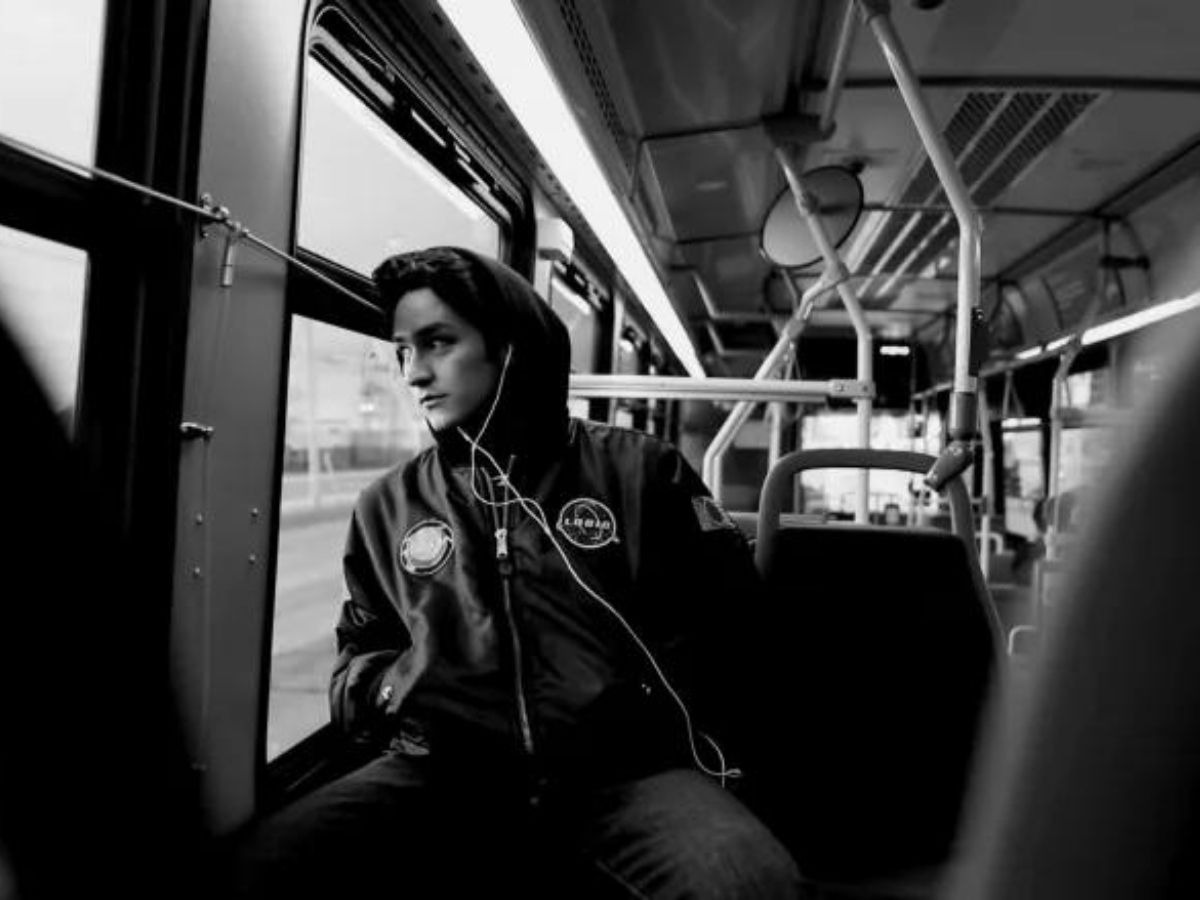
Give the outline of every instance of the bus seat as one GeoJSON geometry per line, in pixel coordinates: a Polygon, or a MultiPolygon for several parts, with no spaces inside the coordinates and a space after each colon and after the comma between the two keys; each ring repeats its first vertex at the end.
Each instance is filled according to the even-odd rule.
{"type": "Polygon", "coordinates": [[[1200,383],[1200,335],[1194,336],[1190,356],[1166,384],[1129,451],[1108,473],[1065,580],[1056,612],[1034,661],[1029,696],[1007,691],[990,726],[996,731],[965,819],[963,855],[942,896],[956,900],[1029,900],[1200,897],[1200,817],[1197,813],[1200,756],[1200,555],[1196,551],[1196,512],[1200,507],[1200,420],[1194,411],[1200,383]]]}
{"type": "Polygon", "coordinates": [[[1011,550],[1002,550],[990,556],[988,578],[990,583],[1008,583],[1014,581],[1013,564],[1015,553],[1011,550]]]}
{"type": "Polygon", "coordinates": [[[1015,627],[1033,624],[1032,592],[1029,586],[1010,583],[990,583],[989,590],[992,601],[1000,618],[1004,632],[1009,633],[1015,627]]]}
{"type": "Polygon", "coordinates": [[[981,579],[970,530],[970,507],[960,481],[949,487],[957,534],[929,528],[887,528],[840,524],[779,528],[779,516],[795,474],[807,468],[844,467],[897,468],[924,473],[934,461],[923,454],[827,450],[792,453],[778,461],[764,487],[756,556],[767,587],[772,628],[788,646],[779,698],[787,718],[763,755],[768,796],[760,810],[794,854],[804,874],[822,883],[860,883],[938,866],[948,856],[977,739],[978,724],[1001,644],[999,627],[981,579]]]}

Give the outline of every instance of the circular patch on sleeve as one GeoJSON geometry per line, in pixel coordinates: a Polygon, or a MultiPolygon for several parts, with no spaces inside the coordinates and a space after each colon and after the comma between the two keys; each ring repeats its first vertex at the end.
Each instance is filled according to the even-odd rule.
{"type": "Polygon", "coordinates": [[[572,544],[582,549],[596,549],[618,541],[615,517],[610,509],[601,501],[591,498],[581,497],[570,501],[562,507],[556,526],[558,531],[572,544]]]}
{"type": "Polygon", "coordinates": [[[429,519],[416,524],[409,528],[400,542],[398,553],[401,566],[411,574],[421,576],[434,574],[443,567],[452,554],[454,547],[454,539],[453,532],[447,524],[439,520],[429,519]]]}

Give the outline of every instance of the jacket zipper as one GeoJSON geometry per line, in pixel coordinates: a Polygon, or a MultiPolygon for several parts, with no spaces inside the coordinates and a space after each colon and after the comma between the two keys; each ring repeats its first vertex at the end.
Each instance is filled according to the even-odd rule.
{"type": "MultiPolygon", "coordinates": [[[[508,533],[509,507],[507,503],[499,510],[492,506],[496,559],[500,575],[504,611],[507,621],[514,663],[514,680],[517,711],[523,746],[526,753],[532,757],[535,750],[524,681],[522,642],[512,602],[511,579],[514,569],[509,553],[508,533]]],[[[495,494],[491,479],[485,475],[488,486],[489,499],[495,504],[495,494]]],[[[509,493],[506,486],[505,501],[509,499],[509,493]]]]}

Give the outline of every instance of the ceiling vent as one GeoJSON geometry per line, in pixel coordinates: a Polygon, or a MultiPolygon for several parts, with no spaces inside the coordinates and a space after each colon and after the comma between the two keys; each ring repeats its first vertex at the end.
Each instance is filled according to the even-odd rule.
{"type": "MultiPolygon", "coordinates": [[[[974,91],[967,94],[943,132],[975,206],[987,206],[1002,194],[1040,155],[1091,107],[1101,94],[1095,92],[1013,91],[974,91]]],[[[958,232],[954,216],[944,212],[905,213],[892,211],[881,225],[858,267],[860,272],[907,274],[917,274],[934,260],[958,232]]],[[[926,158],[899,196],[899,203],[944,205],[948,202],[930,162],[926,158]]],[[[895,281],[895,276],[876,288],[878,293],[887,293],[895,281]]]]}
{"type": "Polygon", "coordinates": [[[570,36],[597,105],[627,173],[632,169],[633,147],[626,133],[603,71],[581,16],[574,0],[558,0],[558,8],[564,24],[570,36]]]}

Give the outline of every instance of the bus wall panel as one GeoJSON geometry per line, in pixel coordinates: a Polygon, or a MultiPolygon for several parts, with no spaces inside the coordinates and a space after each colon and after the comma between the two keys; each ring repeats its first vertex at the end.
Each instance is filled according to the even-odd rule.
{"type": "MultiPolygon", "coordinates": [[[[183,418],[214,428],[210,439],[185,442],[181,460],[173,621],[174,658],[194,765],[204,773],[205,800],[213,829],[226,832],[253,814],[261,758],[263,709],[270,654],[272,529],[280,403],[287,348],[286,265],[248,245],[238,248],[232,288],[223,291],[218,280],[224,234],[218,228],[196,246],[183,418]]],[[[269,4],[214,0],[211,10],[199,184],[249,230],[280,248],[291,247],[299,96],[307,8],[307,0],[274,0],[269,4]]]]}

